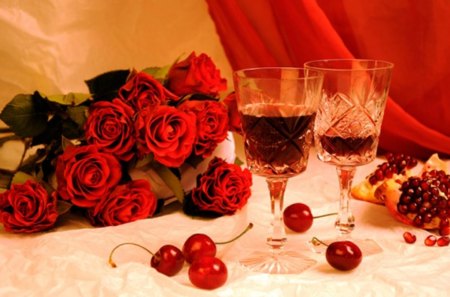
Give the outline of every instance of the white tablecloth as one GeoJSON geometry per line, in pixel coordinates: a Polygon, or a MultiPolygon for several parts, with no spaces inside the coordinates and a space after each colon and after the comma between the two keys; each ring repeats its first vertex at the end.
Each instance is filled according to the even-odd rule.
{"type": "MultiPolygon", "coordinates": [[[[399,223],[390,216],[385,207],[354,200],[352,205],[356,218],[355,237],[374,238],[382,248],[384,252],[364,257],[359,267],[349,272],[338,272],[328,265],[323,254],[317,254],[308,249],[306,242],[314,236],[325,238],[335,235],[334,217],[317,219],[309,231],[302,234],[288,233],[288,248],[303,252],[307,256],[314,258],[318,263],[303,273],[295,275],[268,275],[249,272],[237,263],[240,258],[255,249],[265,248],[265,239],[270,220],[269,200],[264,179],[254,176],[253,194],[246,208],[234,216],[210,220],[196,220],[185,216],[176,206],[157,217],[115,227],[97,228],[88,227],[85,222],[73,217],[62,222],[62,226],[51,232],[33,235],[23,235],[9,234],[0,229],[0,297],[15,296],[236,296],[450,296],[450,247],[426,247],[422,241],[429,233],[399,223]],[[219,247],[219,255],[227,265],[229,274],[227,282],[223,287],[212,291],[199,290],[191,285],[187,276],[187,264],[178,276],[170,278],[158,273],[149,266],[150,255],[133,246],[123,247],[117,251],[115,258],[118,268],[112,269],[107,262],[109,252],[117,244],[128,241],[142,244],[155,251],[163,244],[170,243],[181,247],[185,239],[194,232],[202,232],[208,234],[216,241],[227,239],[244,228],[249,221],[256,225],[250,232],[233,244],[219,247]],[[419,240],[413,245],[406,244],[402,238],[402,233],[407,230],[413,231],[419,240]]],[[[312,156],[306,172],[290,181],[287,189],[285,206],[298,201],[308,204],[315,215],[337,211],[338,184],[334,167],[322,163],[312,156]]],[[[380,160],[358,169],[355,181],[360,181],[380,160]]]]}

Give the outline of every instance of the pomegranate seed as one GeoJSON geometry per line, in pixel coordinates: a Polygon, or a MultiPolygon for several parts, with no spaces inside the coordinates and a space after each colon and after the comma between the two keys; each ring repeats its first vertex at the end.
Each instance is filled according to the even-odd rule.
{"type": "Polygon", "coordinates": [[[448,246],[450,243],[450,237],[446,236],[442,236],[437,239],[437,245],[440,246],[448,246]]]}
{"type": "Polygon", "coordinates": [[[435,235],[430,235],[426,237],[424,242],[426,246],[434,246],[436,243],[437,239],[435,235]]]}
{"type": "Polygon", "coordinates": [[[416,236],[413,234],[407,231],[403,233],[403,237],[406,243],[412,244],[413,243],[416,241],[416,236]]]}

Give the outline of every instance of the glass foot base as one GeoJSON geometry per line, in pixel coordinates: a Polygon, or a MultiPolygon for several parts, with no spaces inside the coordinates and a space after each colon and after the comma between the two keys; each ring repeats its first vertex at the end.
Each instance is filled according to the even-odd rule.
{"type": "Polygon", "coordinates": [[[286,251],[285,250],[272,252],[268,251],[256,251],[245,258],[240,260],[240,263],[253,272],[272,274],[297,274],[302,272],[313,266],[318,262],[314,260],[294,251],[286,251]]]}
{"type": "Polygon", "coordinates": [[[314,238],[307,243],[313,252],[320,253],[325,253],[327,246],[333,242],[338,241],[345,241],[343,240],[351,241],[357,245],[360,248],[363,255],[366,256],[377,254],[382,252],[383,250],[374,240],[370,239],[365,239],[349,237],[338,237],[334,238],[320,239],[320,242],[314,239],[314,238]]]}

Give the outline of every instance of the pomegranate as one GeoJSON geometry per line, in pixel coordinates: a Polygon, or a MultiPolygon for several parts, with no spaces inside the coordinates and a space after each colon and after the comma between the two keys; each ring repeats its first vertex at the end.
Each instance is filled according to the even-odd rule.
{"type": "Polygon", "coordinates": [[[370,174],[360,183],[353,187],[351,192],[353,197],[357,199],[367,201],[378,204],[385,204],[382,196],[377,195],[376,190],[387,180],[393,179],[401,181],[406,180],[410,173],[411,169],[415,167],[418,163],[416,159],[410,156],[398,153],[395,154],[389,153],[385,155],[387,161],[378,165],[376,169],[370,174]]]}
{"type": "Polygon", "coordinates": [[[383,196],[387,208],[394,217],[401,222],[425,229],[444,229],[449,226],[450,208],[450,175],[446,174],[443,170],[432,170],[423,172],[421,176],[412,176],[400,184],[394,180],[388,180],[377,190],[379,195],[383,196]]]}
{"type": "Polygon", "coordinates": [[[392,178],[395,174],[400,175],[398,174],[407,175],[407,170],[408,170],[416,166],[418,161],[410,156],[402,154],[397,154],[389,153],[385,155],[387,161],[377,166],[377,169],[367,177],[368,180],[371,185],[374,185],[381,181],[392,178]]]}

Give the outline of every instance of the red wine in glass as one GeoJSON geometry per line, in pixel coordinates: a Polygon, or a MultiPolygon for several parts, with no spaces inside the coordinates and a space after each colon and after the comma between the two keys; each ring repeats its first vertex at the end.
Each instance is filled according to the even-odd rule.
{"type": "Polygon", "coordinates": [[[360,136],[353,136],[345,137],[325,134],[319,136],[320,147],[324,151],[318,156],[324,161],[335,164],[352,165],[360,165],[371,162],[375,157],[378,137],[376,135],[360,136]]]}
{"type": "Polygon", "coordinates": [[[271,104],[265,104],[258,106],[251,106],[250,110],[243,111],[241,116],[245,140],[244,144],[247,158],[248,167],[254,173],[261,176],[278,176],[289,177],[297,175],[306,169],[307,160],[309,153],[309,148],[312,142],[312,130],[315,117],[315,113],[304,110],[298,107],[291,107],[287,115],[283,115],[282,109],[289,110],[286,106],[271,104]],[[248,111],[252,114],[246,114],[248,111]]]}

